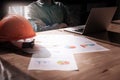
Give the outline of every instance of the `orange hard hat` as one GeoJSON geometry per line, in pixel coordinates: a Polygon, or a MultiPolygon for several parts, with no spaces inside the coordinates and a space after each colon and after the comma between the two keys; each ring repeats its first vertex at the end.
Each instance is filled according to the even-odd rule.
{"type": "Polygon", "coordinates": [[[14,39],[14,41],[22,39],[30,38],[35,36],[35,33],[32,27],[32,26],[28,20],[23,17],[19,15],[9,15],[5,17],[0,21],[0,41],[13,41],[14,39]]]}

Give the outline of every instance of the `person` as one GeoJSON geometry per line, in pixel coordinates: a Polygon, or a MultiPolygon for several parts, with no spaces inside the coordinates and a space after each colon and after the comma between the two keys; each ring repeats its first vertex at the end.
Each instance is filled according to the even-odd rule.
{"type": "Polygon", "coordinates": [[[54,0],[38,0],[35,2],[33,2],[29,4],[27,8],[28,9],[27,16],[27,20],[28,18],[33,25],[34,27],[35,32],[36,31],[40,31],[49,30],[53,29],[64,28],[68,26],[69,26],[71,21],[70,20],[70,14],[68,9],[67,6],[66,7],[63,3],[59,2],[55,2],[54,0]]]}

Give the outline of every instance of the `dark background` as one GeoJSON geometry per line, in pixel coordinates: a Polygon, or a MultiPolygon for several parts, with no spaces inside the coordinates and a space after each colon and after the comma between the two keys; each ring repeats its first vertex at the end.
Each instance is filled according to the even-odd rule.
{"type": "MultiPolygon", "coordinates": [[[[118,6],[118,8],[116,12],[114,17],[112,18],[115,19],[120,19],[120,9],[119,11],[120,5],[120,0],[56,0],[54,1],[59,1],[66,5],[68,8],[70,12],[74,23],[73,25],[85,24],[87,18],[89,13],[90,9],[94,7],[107,7],[118,6]]],[[[11,4],[22,4],[27,5],[32,2],[37,0],[1,0],[0,5],[0,11],[1,9],[0,14],[0,19],[2,19],[7,13],[8,9],[8,5],[11,4]]]]}

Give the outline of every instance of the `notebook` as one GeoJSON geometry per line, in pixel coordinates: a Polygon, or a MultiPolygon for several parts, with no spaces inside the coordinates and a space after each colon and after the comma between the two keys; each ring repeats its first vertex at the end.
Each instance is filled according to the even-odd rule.
{"type": "Polygon", "coordinates": [[[106,31],[108,26],[109,26],[110,23],[114,15],[117,8],[118,7],[103,7],[101,8],[92,8],[89,15],[85,25],[80,26],[82,25],[76,27],[66,28],[63,30],[70,32],[82,34],[86,34],[97,33],[106,31]]]}

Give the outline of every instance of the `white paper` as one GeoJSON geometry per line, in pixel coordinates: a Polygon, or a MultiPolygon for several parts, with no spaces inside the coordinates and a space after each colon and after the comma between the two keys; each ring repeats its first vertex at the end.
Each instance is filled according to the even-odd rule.
{"type": "Polygon", "coordinates": [[[88,42],[86,43],[90,42],[95,43],[95,42],[83,36],[79,36],[69,35],[37,35],[35,38],[36,43],[45,44],[43,43],[50,44],[60,44],[65,45],[63,44],[70,43],[68,44],[72,43],[76,42],[76,41],[81,43],[85,42],[84,43],[88,42]]]}
{"type": "Polygon", "coordinates": [[[72,54],[86,53],[98,52],[101,51],[106,51],[110,50],[106,48],[95,43],[84,43],[80,44],[68,45],[68,47],[66,48],[62,48],[62,52],[72,54]]]}
{"type": "Polygon", "coordinates": [[[37,53],[39,54],[33,54],[32,59],[31,57],[30,63],[28,69],[29,70],[62,70],[67,71],[71,70],[69,71],[74,70],[78,70],[78,68],[76,64],[76,62],[73,55],[71,54],[64,54],[60,53],[62,54],[58,53],[60,54],[56,53],[58,54],[54,53],[51,53],[51,56],[47,58],[41,58],[37,57],[41,54],[37,53]]]}
{"type": "Polygon", "coordinates": [[[32,53],[33,53],[28,69],[29,70],[62,70],[66,71],[71,70],[78,70],[78,68],[76,64],[76,62],[74,58],[74,55],[72,54],[81,53],[96,52],[101,51],[105,51],[110,50],[106,48],[87,38],[82,36],[65,35],[39,35],[41,36],[37,36],[36,39],[35,45],[33,49],[25,49],[25,51],[32,53]]]}
{"type": "Polygon", "coordinates": [[[37,36],[36,39],[36,44],[40,45],[44,47],[49,50],[52,50],[57,51],[63,53],[67,53],[72,54],[81,53],[96,52],[102,51],[106,51],[110,50],[106,48],[100,45],[99,45],[95,42],[83,36],[79,36],[67,35],[40,35],[42,36],[37,36]]]}

